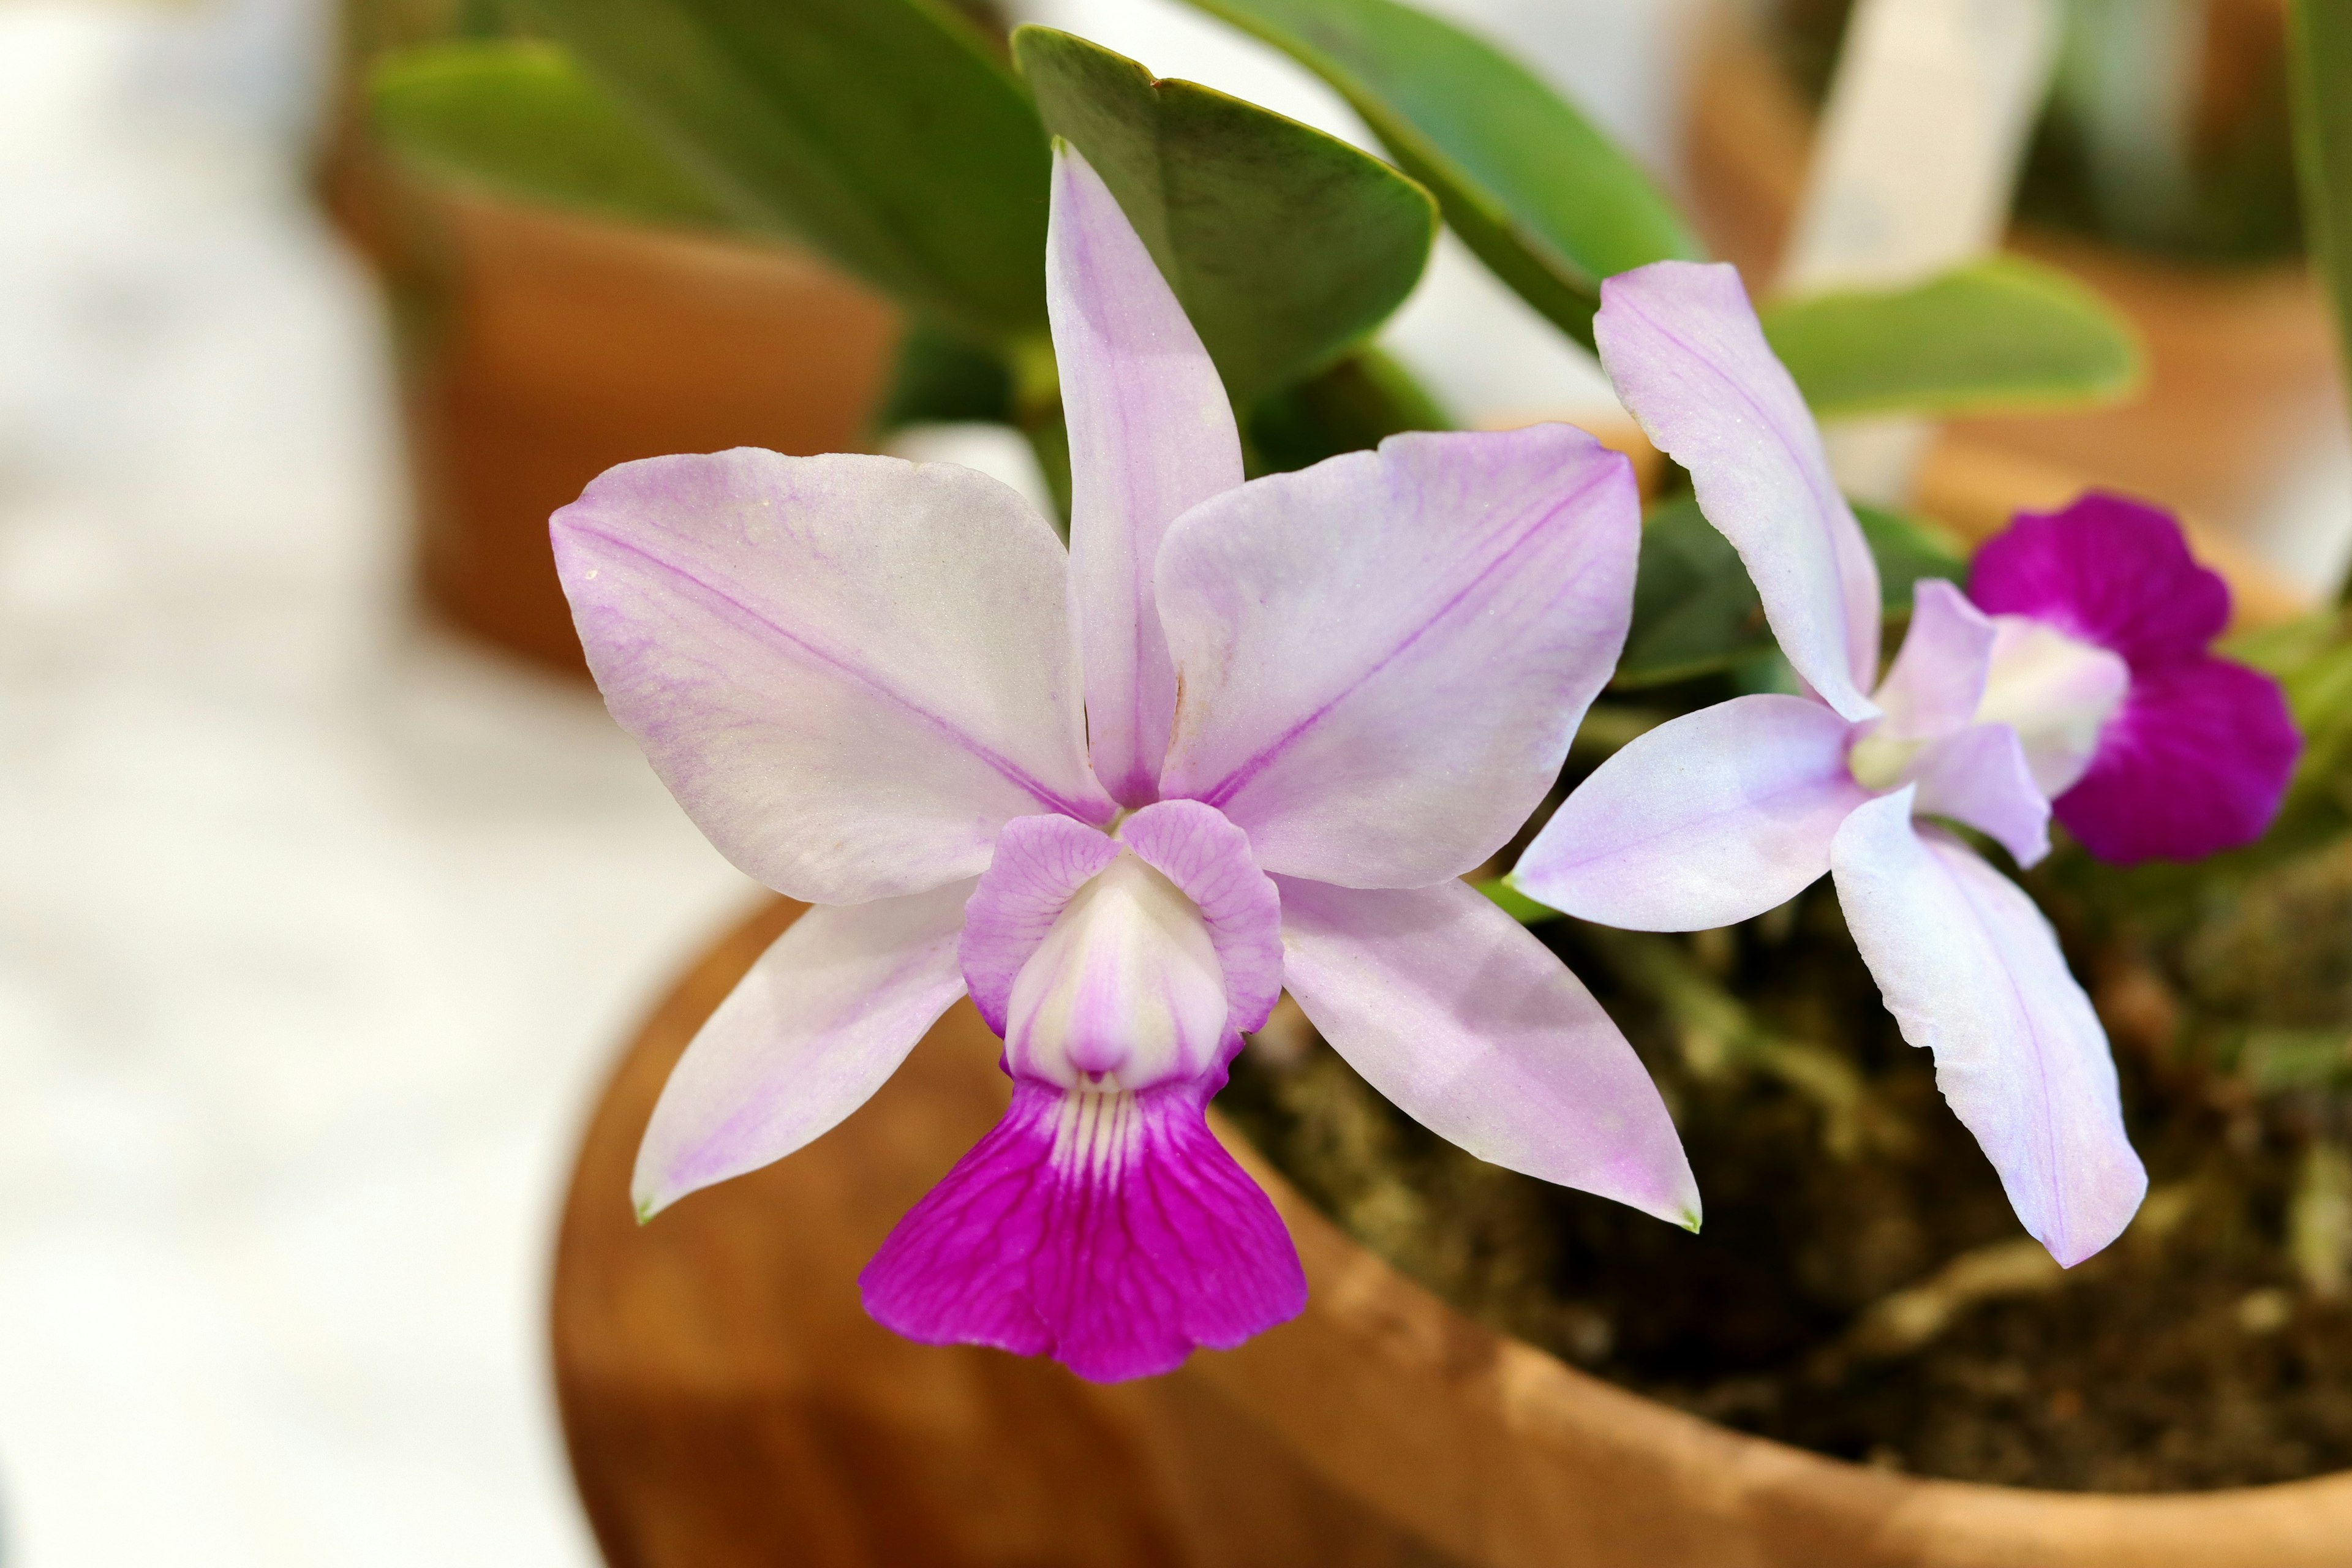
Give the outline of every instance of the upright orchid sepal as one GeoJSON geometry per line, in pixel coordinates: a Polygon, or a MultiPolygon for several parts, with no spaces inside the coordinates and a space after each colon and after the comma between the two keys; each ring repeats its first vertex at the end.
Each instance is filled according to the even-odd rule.
{"type": "Polygon", "coordinates": [[[1698,1197],[1664,1107],[1622,1034],[1544,947],[1457,879],[1493,854],[1544,795],[1626,635],[1639,518],[1629,467],[1580,433],[1556,425],[1502,434],[1406,435],[1303,471],[1243,483],[1238,434],[1214,370],[1148,252],[1085,160],[1064,147],[1055,163],[1046,284],[1073,460],[1070,550],[1012,492],[968,470],[862,457],[786,458],[752,450],[624,464],[553,520],[559,567],[606,700],[699,826],[751,876],[811,905],[714,1014],[672,1073],[639,1152],[640,1212],[792,1152],[862,1104],[948,1005],[967,994],[1003,1040],[1013,1100],[1002,1121],[902,1220],[861,1277],[869,1311],[908,1337],[1052,1354],[1090,1379],[1162,1372],[1199,1346],[1230,1346],[1299,1310],[1305,1280],[1278,1216],[1203,1120],[1234,1053],[1286,987],[1356,1070],[1427,1125],[1485,1158],[1695,1224],[1698,1197]]]}

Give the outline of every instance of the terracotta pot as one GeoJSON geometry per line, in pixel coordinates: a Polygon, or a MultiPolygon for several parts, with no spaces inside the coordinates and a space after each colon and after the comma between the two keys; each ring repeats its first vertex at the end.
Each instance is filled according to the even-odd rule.
{"type": "Polygon", "coordinates": [[[732,1564],[1118,1564],[1693,1568],[2341,1568],[2352,1551],[2352,1475],[2246,1490],[2135,1498],[2042,1493],[1893,1476],[1736,1434],[1612,1387],[1469,1321],[1349,1240],[1221,1127],[1289,1223],[1311,1283],[1306,1315],[1229,1353],[1202,1353],[1169,1377],[1102,1389],[1046,1363],[900,1342],[863,1317],[854,1279],[892,1223],[994,1120],[1009,1097],[993,1039],[966,1003],[951,1010],[875,1100],[799,1155],[691,1198],[643,1230],[631,1216],[626,1184],[635,1143],[665,1074],[703,1018],[796,910],[779,902],[719,942],[693,968],[630,1047],[589,1128],[562,1220],[554,1275],[553,1342],[557,1389],[578,1483],[607,1561],[617,1568],[726,1568],[732,1564]]]}
{"type": "Polygon", "coordinates": [[[455,622],[514,651],[574,670],[585,668],[548,550],[547,518],[605,468],[635,458],[756,445],[796,455],[862,448],[899,331],[892,308],[804,251],[574,216],[401,178],[364,163],[358,172],[341,182],[345,222],[390,273],[412,328],[403,364],[418,501],[417,570],[425,598],[455,622]]]}
{"type": "MultiPolygon", "coordinates": [[[[1946,434],[1951,441],[2056,464],[2082,479],[2148,496],[2229,535],[2252,523],[2293,462],[2345,414],[2326,306],[2308,269],[2299,264],[2232,267],[2179,263],[2087,240],[2021,230],[2011,247],[2080,276],[2131,318],[2147,340],[2151,374],[2145,391],[2124,405],[2086,414],[1957,422],[1946,434]]],[[[1739,266],[1753,289],[1769,290],[1803,182],[1812,132],[1812,114],[1748,29],[1719,8],[1700,53],[1686,142],[1687,179],[1694,215],[1713,249],[1739,266]]]]}

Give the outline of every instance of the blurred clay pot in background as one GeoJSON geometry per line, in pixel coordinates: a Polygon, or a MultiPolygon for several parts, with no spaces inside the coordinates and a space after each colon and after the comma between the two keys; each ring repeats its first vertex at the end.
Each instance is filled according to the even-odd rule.
{"type": "MultiPolygon", "coordinates": [[[[2023,229],[2011,237],[2011,247],[2074,273],[2108,298],[2139,327],[2150,354],[2150,378],[2143,395],[2095,413],[1957,421],[1945,431],[1945,467],[1978,452],[2055,465],[2084,481],[2128,490],[2156,500],[2227,535],[2252,524],[2291,465],[2344,415],[2326,304],[2308,269],[2298,261],[2241,265],[2178,261],[2080,237],[2023,229]]],[[[1812,129],[1813,112],[1749,27],[1719,7],[1696,65],[1685,167],[1694,215],[1713,249],[1739,266],[1753,290],[1769,291],[1803,181],[1812,129]]],[[[1920,501],[1933,511],[1932,458],[1920,501]]],[[[2278,9],[2264,0],[2231,11],[2278,9]]]]}
{"type": "Polygon", "coordinates": [[[716,945],[662,1005],[627,1051],[589,1127],[562,1222],[553,1283],[553,1370],[576,1479],[606,1560],[613,1567],[1066,1568],[1118,1563],[1211,1568],[2335,1568],[2352,1538],[2352,1474],[2239,1491],[2128,1497],[2039,1492],[1902,1477],[1736,1433],[1606,1384],[1465,1318],[1343,1235],[1220,1125],[1292,1228],[1311,1285],[1306,1314],[1231,1352],[1202,1352],[1170,1376],[1108,1387],[1085,1384],[1049,1362],[901,1342],[864,1317],[855,1278],[894,1222],[998,1117],[1009,1097],[996,1043],[968,1003],[957,1004],[875,1099],[808,1150],[692,1197],[640,1229],[627,1194],[635,1148],[666,1074],[703,1019],[798,909],[778,901],[716,945]]]}
{"type": "Polygon", "coordinates": [[[883,387],[899,328],[895,312],[877,298],[798,249],[586,218],[396,175],[359,150],[340,162],[331,185],[338,216],[389,278],[402,321],[404,389],[416,483],[418,583],[429,605],[460,626],[520,655],[574,670],[585,668],[550,553],[546,520],[605,468],[637,458],[754,445],[794,454],[860,449],[883,387]]]}

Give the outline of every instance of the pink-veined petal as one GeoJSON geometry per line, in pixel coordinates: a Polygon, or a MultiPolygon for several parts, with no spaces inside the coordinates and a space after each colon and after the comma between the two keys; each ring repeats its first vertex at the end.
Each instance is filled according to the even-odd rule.
{"type": "Polygon", "coordinates": [[[555,557],[591,666],[611,710],[700,829],[740,868],[772,888],[814,903],[848,903],[906,894],[974,876],[987,865],[997,829],[1011,816],[1052,810],[1106,823],[1116,811],[1087,769],[1064,553],[1047,524],[1009,488],[966,468],[850,454],[800,458],[740,447],[727,453],[645,459],[611,468],[551,520],[555,557]]]}
{"type": "Polygon", "coordinates": [[[809,909],[766,951],[697,1034],[667,1079],[640,1145],[633,1180],[633,1198],[643,1219],[691,1192],[768,1164],[808,1144],[863,1104],[895,1070],[934,1021],[965,991],[956,957],[956,935],[972,884],[961,882],[921,893],[845,907],[809,909]]]}
{"type": "Polygon", "coordinates": [[[1872,696],[1885,716],[1873,734],[1907,739],[1928,739],[1959,731],[1973,722],[1985,691],[1996,632],[1993,621],[1948,582],[1930,579],[1916,584],[1914,609],[1906,637],[1885,679],[1872,696]]]}
{"type": "Polygon", "coordinates": [[[1327,1040],[1370,1085],[1419,1121],[1481,1159],[1555,1183],[1603,1195],[1694,1230],[1699,1223],[1700,1196],[1674,1125],[1652,1080],[1620,1030],[1572,973],[1525,928],[1469,887],[1455,880],[1415,889],[1349,889],[1278,877],[1283,903],[1286,985],[1327,1040]]]}
{"type": "Polygon", "coordinates": [[[1121,824],[1118,838],[1139,858],[1165,876],[1197,906],[1223,967],[1231,1029],[1248,1034],[1262,1026],[1282,991],[1283,959],[1278,891],[1254,858],[1246,835],[1214,809],[1192,800],[1171,800],[1148,806],[1121,824]]]}
{"type": "Polygon", "coordinates": [[[1926,744],[1905,774],[1905,783],[1916,784],[1916,812],[1948,817],[1981,831],[2002,844],[2021,866],[2031,867],[2049,853],[2050,802],[2035,783],[2023,745],[2014,729],[2001,722],[1974,725],[1926,744]]]}
{"type": "Polygon", "coordinates": [[[1108,189],[1078,152],[1056,143],[1046,255],[1047,301],[1069,441],[1072,491],[1070,568],[1076,601],[1092,759],[1097,774],[1114,797],[1129,807],[1153,801],[1175,708],[1175,677],[1155,606],[1153,570],[1167,525],[1194,503],[1243,483],[1243,463],[1235,422],[1218,374],[1169,286],[1108,189]]]}
{"type": "Polygon", "coordinates": [[[1836,888],[1851,931],[1907,1042],[1933,1051],[1939,1088],[1993,1164],[2023,1226],[2069,1268],[2108,1245],[2128,1224],[2147,1189],[2146,1173],[2124,1133],[2117,1080],[2105,1036],[2086,995],[2072,976],[2049,923],[2025,894],[1954,839],[1914,826],[1908,789],[1873,801],[1852,815],[1832,847],[1836,888]]]}
{"type": "Polygon", "coordinates": [[[1129,1093],[1076,1092],[1019,1079],[1004,1120],[899,1222],[859,1279],[866,1310],[887,1329],[923,1343],[980,1343],[1023,1354],[1050,1354],[1082,1377],[1103,1383],[1165,1373],[1199,1347],[1229,1348],[1300,1312],[1307,1287],[1293,1243],[1268,1199],[1206,1128],[1203,1107],[1224,1078],[1221,1069],[1210,1079],[1129,1093]]]}
{"type": "Polygon", "coordinates": [[[1817,427],[1787,371],[1772,353],[1733,267],[1663,260],[1606,279],[1593,329],[1601,361],[1622,401],[1656,446],[1689,470],[1705,516],[1736,546],[1760,595],[1770,627],[1792,666],[1843,717],[1860,721],[1878,711],[1864,694],[1875,681],[1881,610],[1877,570],[1858,526],[1831,472],[1817,427]]]}
{"type": "Polygon", "coordinates": [[[1684,716],[1637,737],[1610,759],[1569,796],[1521,858],[1509,880],[1531,898],[1583,919],[1628,930],[1706,930],[1748,919],[1784,902],[1828,871],[1830,841],[1847,814],[1869,797],[1847,770],[1846,752],[1854,728],[1822,703],[1805,698],[1768,694],[1744,697],[1684,716]]]}
{"type": "Polygon", "coordinates": [[[1266,477],[1194,508],[1171,529],[1160,556],[1159,605],[1181,679],[1175,736],[1161,779],[1164,794],[1206,801],[1244,828],[1265,869],[1350,886],[1422,886],[1471,869],[1506,842],[1553,783],[1577,723],[1609,676],[1628,626],[1639,521],[1631,467],[1580,431],[1555,424],[1505,433],[1406,434],[1299,472],[1266,477]]]}
{"type": "Polygon", "coordinates": [[[998,835],[993,858],[980,879],[966,909],[959,945],[960,961],[968,989],[983,1019],[1001,1038],[1007,1033],[1007,1010],[1016,979],[1077,890],[1118,858],[1119,845],[1102,831],[1057,814],[1014,818],[998,835]]]}

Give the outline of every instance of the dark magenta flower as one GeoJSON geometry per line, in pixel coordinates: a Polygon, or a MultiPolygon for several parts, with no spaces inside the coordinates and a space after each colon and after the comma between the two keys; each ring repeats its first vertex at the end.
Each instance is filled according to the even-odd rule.
{"type": "Polygon", "coordinates": [[[1999,626],[1991,681],[2008,689],[2030,757],[2052,768],[2044,783],[2057,818],[2096,857],[2125,865],[2150,858],[2191,859],[2252,842],[2274,816],[2301,747],[2283,694],[2272,678],[2210,653],[2229,618],[2230,595],[2222,578],[2193,562],[2177,521],[2158,508],[2116,495],[2091,493],[2055,514],[2025,513],[1976,552],[1968,594],[1999,626]],[[2101,697],[2100,656],[2122,666],[2121,690],[2101,697]]]}

